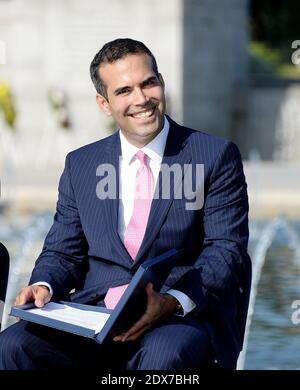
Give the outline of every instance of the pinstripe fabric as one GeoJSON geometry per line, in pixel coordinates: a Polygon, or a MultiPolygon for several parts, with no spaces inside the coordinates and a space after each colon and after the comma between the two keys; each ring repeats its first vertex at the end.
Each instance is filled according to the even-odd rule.
{"type": "MultiPolygon", "coordinates": [[[[120,149],[119,133],[75,151],[67,155],[65,168],[59,184],[59,197],[54,223],[45,241],[43,250],[36,263],[31,279],[31,283],[43,280],[51,284],[56,299],[65,297],[72,288],[77,287],[71,299],[78,302],[100,304],[109,287],[127,284],[142,261],[153,257],[172,247],[184,248],[182,258],[167,279],[163,291],[171,287],[182,291],[196,303],[199,326],[203,323],[212,344],[219,364],[225,368],[234,368],[242,345],[249,295],[251,275],[251,263],[247,253],[248,231],[248,210],[247,189],[239,151],[234,144],[226,140],[179,126],[169,118],[170,130],[162,163],[171,165],[177,163],[184,169],[185,164],[204,164],[204,207],[200,210],[186,211],[184,199],[157,199],[159,186],[156,187],[156,195],[153,201],[144,238],[133,264],[117,233],[118,204],[118,169],[116,169],[116,199],[99,200],[96,195],[96,186],[100,179],[95,173],[99,164],[111,164],[118,168],[120,149]]],[[[176,188],[183,185],[183,181],[171,178],[171,182],[176,188]]],[[[160,174],[158,182],[162,182],[165,178],[160,174]]],[[[192,176],[193,185],[196,179],[192,176]]],[[[173,348],[170,344],[170,355],[173,348]]]]}
{"type": "Polygon", "coordinates": [[[137,342],[132,342],[127,344],[111,343],[104,345],[99,345],[92,340],[49,328],[22,321],[6,329],[0,336],[0,370],[31,370],[85,368],[96,370],[118,368],[147,370],[162,369],[188,369],[204,367],[211,361],[212,357],[210,342],[203,324],[199,324],[198,320],[192,317],[178,318],[174,317],[147,334],[137,342]]]}

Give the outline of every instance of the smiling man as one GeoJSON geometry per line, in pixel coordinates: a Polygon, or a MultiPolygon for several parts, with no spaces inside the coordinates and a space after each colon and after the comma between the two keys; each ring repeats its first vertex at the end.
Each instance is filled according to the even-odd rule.
{"type": "MultiPolygon", "coordinates": [[[[127,141],[138,148],[142,148],[156,137],[163,127],[164,121],[165,106],[164,85],[163,78],[157,71],[154,58],[147,54],[143,53],[138,53],[134,55],[127,56],[111,63],[107,62],[102,63],[96,71],[102,81],[104,90],[100,89],[96,97],[99,107],[108,115],[112,115],[115,120],[118,124],[123,134],[127,141]]],[[[96,55],[94,61],[96,64],[98,59],[96,55]]]]}
{"type": "MultiPolygon", "coordinates": [[[[248,210],[247,189],[240,155],[236,146],[229,141],[181,126],[165,115],[164,82],[152,53],[143,43],[130,39],[118,39],[104,45],[94,58],[90,66],[91,77],[97,91],[96,100],[102,111],[116,121],[119,129],[111,136],[68,154],[59,187],[59,197],[53,225],[46,238],[44,248],[36,263],[28,286],[23,289],[16,298],[16,304],[32,302],[41,307],[52,299],[70,299],[75,302],[106,306],[112,310],[126,289],[136,269],[143,261],[153,258],[171,248],[182,249],[182,254],[160,292],[154,291],[151,283],[146,286],[147,306],[143,315],[131,328],[105,345],[99,345],[89,340],[22,321],[8,328],[0,335],[0,369],[94,368],[161,369],[177,370],[210,367],[215,361],[222,368],[234,369],[242,346],[248,304],[251,276],[251,263],[247,253],[248,233],[248,210]],[[187,208],[184,197],[175,196],[186,182],[187,172],[199,166],[204,166],[203,181],[199,188],[204,191],[203,208],[187,208]],[[97,170],[99,166],[113,166],[117,198],[97,197],[97,170]],[[164,181],[163,174],[167,166],[173,172],[180,170],[179,177],[164,181]],[[160,188],[167,183],[171,188],[168,198],[160,196],[160,188]]],[[[192,188],[197,187],[197,175],[192,175],[189,184],[192,188]]]]}

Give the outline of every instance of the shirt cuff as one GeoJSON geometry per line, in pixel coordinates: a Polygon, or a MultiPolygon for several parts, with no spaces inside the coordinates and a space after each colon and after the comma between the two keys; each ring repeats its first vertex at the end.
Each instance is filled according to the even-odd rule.
{"type": "Polygon", "coordinates": [[[183,316],[187,315],[190,312],[196,307],[196,305],[187,295],[182,292],[178,290],[172,289],[171,289],[166,292],[166,293],[173,296],[174,297],[178,300],[182,307],[183,311],[183,316]]]}
{"type": "Polygon", "coordinates": [[[49,287],[51,298],[53,294],[53,290],[50,284],[46,282],[41,281],[39,282],[33,283],[33,285],[44,286],[48,287],[48,289],[49,287]]]}

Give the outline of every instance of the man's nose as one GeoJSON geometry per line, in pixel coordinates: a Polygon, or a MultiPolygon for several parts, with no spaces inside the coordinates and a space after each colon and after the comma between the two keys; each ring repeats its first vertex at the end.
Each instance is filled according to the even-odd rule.
{"type": "Polygon", "coordinates": [[[134,102],[132,102],[136,105],[141,105],[148,101],[148,97],[146,96],[144,92],[141,88],[136,88],[134,92],[134,102]]]}

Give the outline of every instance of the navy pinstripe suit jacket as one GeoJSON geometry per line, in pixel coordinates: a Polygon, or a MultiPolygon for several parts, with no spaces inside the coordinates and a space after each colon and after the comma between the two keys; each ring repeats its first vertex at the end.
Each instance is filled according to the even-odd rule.
{"type": "Polygon", "coordinates": [[[220,365],[226,368],[234,368],[242,345],[249,295],[251,275],[251,264],[247,253],[248,231],[248,208],[247,189],[240,155],[236,146],[229,141],[180,126],[169,118],[170,128],[163,160],[164,164],[204,164],[204,206],[199,210],[185,210],[186,199],[153,199],[146,233],[135,262],[130,257],[117,234],[118,202],[118,168],[121,151],[118,133],[70,153],[67,157],[64,171],[59,184],[59,198],[53,225],[46,238],[43,250],[37,261],[31,277],[30,284],[42,280],[51,284],[56,298],[63,298],[74,288],[73,300],[84,303],[100,303],[109,288],[130,282],[133,273],[141,262],[174,247],[184,249],[182,257],[167,279],[164,290],[171,287],[182,291],[197,304],[196,312],[204,321],[220,365]],[[117,195],[115,199],[100,200],[96,193],[96,186],[100,179],[95,173],[99,164],[110,164],[116,168],[117,195]]]}

